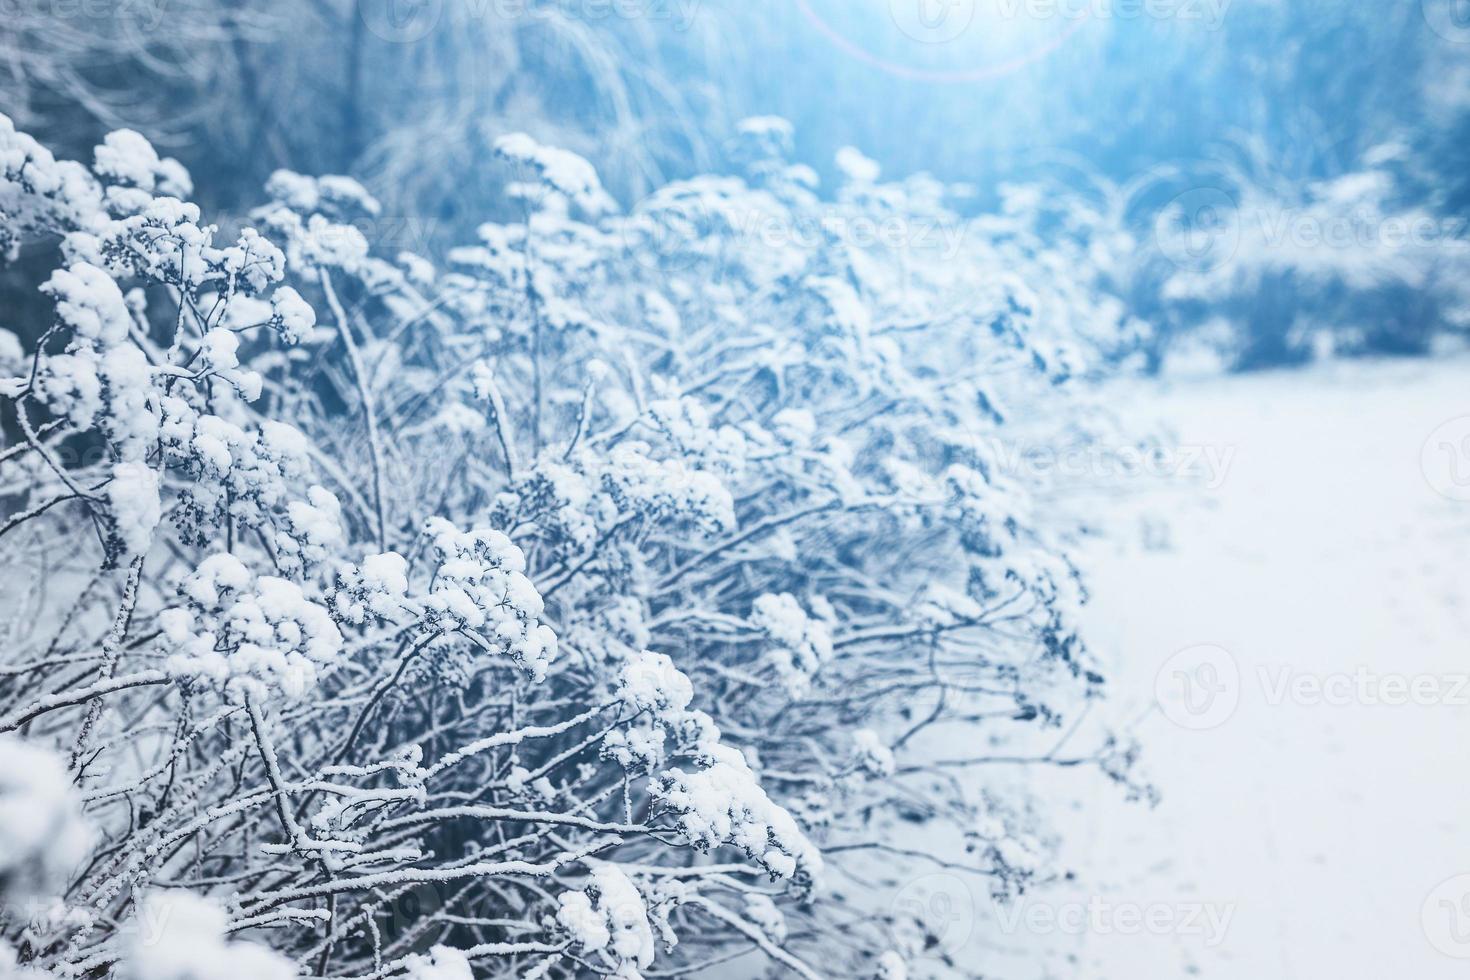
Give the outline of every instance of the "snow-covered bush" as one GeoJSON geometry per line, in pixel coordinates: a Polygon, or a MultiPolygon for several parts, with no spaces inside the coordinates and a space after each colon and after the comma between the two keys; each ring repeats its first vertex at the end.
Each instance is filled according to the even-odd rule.
{"type": "Polygon", "coordinates": [[[1063,553],[1066,531],[993,453],[1006,433],[1077,438],[1071,382],[1116,344],[1105,319],[1076,325],[1056,311],[1112,308],[996,263],[1003,250],[981,233],[948,245],[912,232],[956,219],[932,180],[880,183],[874,166],[847,152],[848,183],[829,199],[779,154],[790,133],[777,119],[743,126],[745,173],[673,184],[626,212],[602,191],[588,162],[517,135],[497,144],[524,221],[489,225],[438,269],[423,255],[378,256],[349,220],[376,204],[347,178],[277,174],[251,227],[226,235],[182,199],[190,180],[133,133],[109,136],[91,168],[60,161],[0,117],[0,226],[13,250],[57,248],[55,270],[34,285],[54,302],[50,324],[19,324],[2,392],[6,639],[0,694],[0,748],[1,884],[60,876],[54,907],[3,927],[18,964],[50,976],[625,977],[688,969],[752,952],[797,976],[902,976],[924,937],[842,884],[858,869],[898,881],[939,861],[964,862],[1009,894],[1048,872],[1038,828],[1006,824],[976,773],[985,762],[1090,765],[1134,791],[1125,748],[1060,755],[1061,729],[1104,684],[1075,623],[1085,592],[1063,553]],[[913,827],[946,824],[970,850],[944,854],[913,827]],[[898,238],[871,240],[846,233],[864,221],[888,223],[898,238]],[[17,775],[8,758],[61,752],[17,775]]]}
{"type": "Polygon", "coordinates": [[[1370,148],[1354,165],[1322,180],[1287,180],[1247,153],[1245,161],[1220,167],[1208,190],[1186,192],[1155,218],[1162,246],[1177,261],[1159,285],[1159,305],[1181,331],[1223,320],[1230,328],[1223,350],[1229,362],[1248,368],[1294,363],[1329,354],[1422,354],[1446,334],[1463,334],[1470,322],[1470,295],[1463,286],[1470,267],[1470,244],[1461,219],[1454,218],[1417,182],[1410,148],[1395,141],[1370,148]]]}
{"type": "Polygon", "coordinates": [[[1463,341],[1470,322],[1470,294],[1465,287],[1470,250],[1464,222],[1424,178],[1423,163],[1407,144],[1393,139],[1371,147],[1356,158],[1322,165],[1325,177],[1291,175],[1255,141],[1227,142],[1204,159],[1157,165],[1119,183],[1082,165],[1002,186],[1000,214],[984,219],[994,241],[1008,248],[1011,269],[1032,261],[1054,279],[1053,292],[1070,300],[1065,315],[1074,322],[1103,324],[1115,340],[1114,355],[1150,370],[1249,369],[1297,363],[1328,355],[1418,354],[1463,341]]]}

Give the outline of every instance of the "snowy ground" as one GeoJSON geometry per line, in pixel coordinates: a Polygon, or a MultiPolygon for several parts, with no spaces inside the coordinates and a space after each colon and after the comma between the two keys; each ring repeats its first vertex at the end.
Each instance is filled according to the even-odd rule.
{"type": "Polygon", "coordinates": [[[1138,978],[1449,978],[1470,971],[1470,938],[1470,878],[1439,886],[1470,867],[1470,689],[1460,681],[1470,670],[1470,502],[1470,456],[1470,428],[1443,424],[1470,414],[1470,361],[1334,365],[1309,371],[1134,387],[1125,418],[1168,421],[1182,446],[1207,449],[1229,465],[1207,480],[1152,480],[1106,505],[1119,532],[1082,555],[1095,595],[1089,614],[1092,637],[1116,679],[1108,716],[1142,737],[1147,771],[1164,796],[1157,809],[1122,803],[1113,786],[1037,777],[1072,808],[1061,824],[1076,882],[1029,897],[1006,926],[989,925],[981,888],[941,879],[918,885],[919,898],[953,921],[946,941],[971,968],[1001,977],[1138,978]]]}

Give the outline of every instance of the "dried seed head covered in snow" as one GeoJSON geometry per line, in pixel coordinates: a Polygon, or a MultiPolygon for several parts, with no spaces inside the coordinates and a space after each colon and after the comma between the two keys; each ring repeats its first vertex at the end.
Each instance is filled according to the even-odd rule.
{"type": "Polygon", "coordinates": [[[219,683],[232,695],[265,698],[275,694],[298,699],[310,692],[320,667],[334,663],[343,645],[342,635],[326,608],[308,599],[299,584],[275,576],[254,576],[243,562],[226,552],[205,559],[181,587],[187,605],[164,610],[159,617],[163,648],[169,652],[169,669],[178,675],[219,683]]]}
{"type": "Polygon", "coordinates": [[[645,969],[652,964],[655,953],[654,939],[643,897],[628,876],[615,865],[593,861],[586,890],[564,892],[559,897],[558,922],[584,954],[593,956],[605,963],[617,976],[631,979],[637,975],[631,968],[645,969]]]}

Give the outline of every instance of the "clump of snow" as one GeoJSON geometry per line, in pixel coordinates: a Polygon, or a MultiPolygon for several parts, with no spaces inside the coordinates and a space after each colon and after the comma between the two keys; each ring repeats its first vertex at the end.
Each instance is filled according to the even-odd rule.
{"type": "Polygon", "coordinates": [[[859,769],[872,778],[878,779],[890,777],[895,769],[895,759],[892,751],[873,730],[864,728],[854,732],[855,762],[859,769]]]}
{"type": "Polygon", "coordinates": [[[361,271],[368,258],[369,245],[362,231],[354,224],[335,221],[321,213],[312,213],[303,219],[302,214],[286,206],[278,205],[259,212],[255,215],[283,245],[286,264],[295,270],[336,269],[349,273],[361,271]]]}
{"type": "Polygon", "coordinates": [[[799,448],[805,448],[810,445],[817,426],[816,419],[810,411],[805,409],[787,408],[776,413],[771,422],[771,430],[776,436],[789,445],[799,448]]]}
{"type": "Polygon", "coordinates": [[[629,773],[647,773],[662,762],[670,735],[682,752],[698,760],[708,761],[719,744],[720,733],[706,713],[688,708],[693,698],[693,687],[689,679],[666,655],[643,651],[627,656],[618,676],[616,695],[628,715],[633,716],[633,724],[610,732],[603,738],[602,755],[616,761],[629,773]]]}
{"type": "Polygon", "coordinates": [[[499,137],[494,144],[496,154],[512,164],[526,168],[533,172],[545,186],[557,192],[592,214],[599,214],[612,209],[612,201],[603,189],[594,167],[585,159],[567,150],[542,145],[524,132],[499,137]]]}
{"type": "Polygon", "coordinates": [[[663,763],[665,756],[666,732],[663,726],[650,724],[617,728],[605,734],[600,752],[602,757],[613,760],[626,772],[633,775],[642,775],[650,772],[663,763]]]}
{"type": "Polygon", "coordinates": [[[810,886],[820,875],[823,863],[819,850],[807,839],[788,812],[770,800],[739,750],[716,744],[708,749],[712,760],[707,768],[689,774],[678,768],[667,771],[651,788],[656,799],[675,815],[680,834],[693,845],[704,850],[725,844],[737,847],[767,870],[773,878],[800,878],[810,886]]]}
{"type": "Polygon", "coordinates": [[[751,160],[779,160],[787,156],[794,144],[794,127],[787,119],[778,116],[768,115],[751,117],[740,120],[736,125],[738,148],[751,160]]]}
{"type": "Polygon", "coordinates": [[[316,315],[314,310],[300,295],[295,289],[289,286],[280,286],[273,292],[271,299],[271,323],[287,342],[293,344],[301,343],[309,338],[316,323],[316,315]]]}
{"type": "Polygon", "coordinates": [[[624,665],[620,673],[618,696],[632,711],[648,711],[660,715],[682,712],[687,708],[693,697],[693,688],[687,676],[676,667],[667,655],[645,651],[630,658],[624,665]]]}
{"type": "Polygon", "coordinates": [[[171,461],[187,469],[193,478],[180,487],[182,502],[171,514],[190,537],[202,544],[209,542],[212,530],[232,519],[237,525],[260,526],[270,522],[270,515],[284,505],[297,481],[310,470],[310,445],[300,431],[289,425],[264,419],[252,430],[218,415],[200,414],[188,400],[172,396],[160,399],[163,418],[162,441],[171,461]]]}
{"type": "Polygon", "coordinates": [[[766,655],[777,675],[794,696],[800,696],[809,689],[811,677],[832,654],[832,638],[827,624],[808,615],[790,593],[761,595],[755,600],[750,618],[752,624],[766,633],[772,643],[766,655]]]}
{"type": "Polygon", "coordinates": [[[745,437],[738,429],[728,425],[712,426],[706,408],[696,399],[686,397],[653,400],[648,407],[648,413],[678,451],[679,455],[700,469],[727,474],[739,474],[746,464],[747,449],[745,437]]]}
{"type": "Polygon", "coordinates": [[[432,286],[437,274],[433,263],[419,255],[406,251],[400,251],[396,258],[397,263],[403,271],[409,282],[416,287],[425,288],[432,286]]]}
{"type": "Polygon", "coordinates": [[[408,596],[407,562],[399,553],[390,552],[365,557],[360,564],[345,564],[338,572],[335,590],[329,595],[329,606],[339,621],[361,626],[369,614],[383,621],[395,621],[407,612],[414,612],[416,608],[408,596]]]}
{"type": "Polygon", "coordinates": [[[602,489],[623,512],[641,511],[666,519],[687,520],[709,534],[736,527],[733,499],[727,487],[712,473],[692,468],[679,458],[653,459],[646,444],[631,442],[617,446],[611,453],[606,467],[601,474],[602,489]]]}
{"type": "Polygon", "coordinates": [[[379,202],[355,179],[341,175],[326,175],[316,178],[280,168],[272,174],[266,184],[266,192],[274,200],[299,213],[329,212],[339,216],[349,215],[354,212],[374,216],[381,210],[379,202]]]}
{"type": "Polygon", "coordinates": [[[94,150],[94,172],[112,182],[151,193],[156,192],[182,198],[192,193],[192,183],[187,172],[179,162],[171,158],[160,158],[150,142],[142,135],[132,130],[123,129],[110,132],[94,150]]]}
{"type": "Polygon", "coordinates": [[[189,605],[164,611],[159,617],[163,647],[169,654],[168,666],[173,673],[221,684],[229,693],[262,696],[275,692],[297,699],[311,690],[320,667],[336,662],[344,640],[326,608],[307,598],[298,584],[272,576],[255,576],[237,557],[223,552],[205,559],[181,586],[189,605]]]}
{"type": "Polygon", "coordinates": [[[120,963],[119,980],[292,980],[298,975],[295,965],[283,956],[255,943],[230,941],[226,937],[229,919],[224,910],[208,899],[183,890],[152,891],[140,902],[131,941],[120,963]]]}
{"type": "Polygon", "coordinates": [[[345,544],[346,536],[342,523],[341,504],[332,492],[318,485],[312,485],[307,492],[307,500],[293,500],[288,503],[286,509],[287,528],[276,535],[278,561],[291,570],[320,565],[345,544]]]}
{"type": "Polygon", "coordinates": [[[123,295],[116,282],[103,270],[89,263],[78,262],[65,269],[57,269],[41,289],[55,300],[58,318],[77,335],[107,346],[116,345],[127,339],[132,321],[123,295]]]}
{"type": "Polygon", "coordinates": [[[852,183],[862,185],[875,183],[880,175],[881,167],[877,162],[867,157],[854,147],[844,146],[837,151],[835,161],[838,168],[852,183]]]}
{"type": "Polygon", "coordinates": [[[744,917],[758,928],[775,943],[781,944],[785,942],[787,935],[787,924],[784,916],[770,896],[753,892],[745,896],[743,907],[744,917]]]}
{"type": "Polygon", "coordinates": [[[875,980],[908,980],[908,971],[904,959],[897,952],[890,950],[881,954],[878,960],[875,980]]]}
{"type": "Polygon", "coordinates": [[[258,373],[239,370],[239,339],[235,332],[227,328],[218,327],[208,331],[200,341],[198,352],[199,360],[203,363],[204,372],[218,377],[232,385],[240,392],[242,398],[248,402],[256,400],[261,393],[263,381],[258,373]]]}
{"type": "Polygon", "coordinates": [[[440,562],[434,587],[422,603],[428,620],[443,629],[470,629],[497,646],[537,680],[542,679],[557,653],[557,637],[550,627],[539,621],[544,607],[540,594],[525,574],[525,555],[506,535],[489,527],[462,532],[443,519],[430,519],[426,529],[440,562]]]}
{"type": "Polygon", "coordinates": [[[559,897],[557,920],[580,948],[587,953],[595,953],[622,977],[633,980],[637,976],[628,967],[646,968],[652,963],[655,953],[653,933],[644,899],[636,886],[620,868],[611,863],[594,862],[586,891],[563,892],[559,897]]]}
{"type": "Polygon", "coordinates": [[[112,467],[112,479],[106,488],[112,530],[117,545],[125,555],[138,555],[146,553],[162,516],[162,508],[159,491],[159,475],[143,462],[121,462],[112,467]]]}
{"type": "Polygon", "coordinates": [[[405,980],[474,980],[474,975],[468,958],[461,951],[448,947],[439,945],[430,949],[428,956],[414,955],[408,958],[406,966],[405,980]]]}
{"type": "Polygon", "coordinates": [[[53,897],[65,887],[68,875],[86,857],[94,837],[80,816],[80,798],[74,788],[64,760],[52,751],[8,735],[0,735],[0,904],[53,897]]]}

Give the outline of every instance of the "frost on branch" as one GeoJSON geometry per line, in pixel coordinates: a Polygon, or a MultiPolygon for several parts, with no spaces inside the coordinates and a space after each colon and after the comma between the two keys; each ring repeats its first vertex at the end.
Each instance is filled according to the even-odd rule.
{"type": "Polygon", "coordinates": [[[14,498],[0,533],[18,623],[0,657],[0,728],[61,754],[2,769],[49,829],[0,848],[3,882],[42,877],[61,902],[27,926],[0,921],[0,941],[21,969],[121,980],[291,975],[426,980],[689,974],[728,960],[801,976],[904,976],[911,943],[877,922],[865,898],[823,883],[856,875],[891,887],[938,862],[960,863],[1008,897],[1053,873],[1042,819],[1020,787],[991,787],[992,762],[1087,765],[1146,799],[1123,741],[1047,757],[1104,682],[1076,625],[1086,592],[1064,553],[1074,529],[996,447],[1094,438],[1072,386],[1105,347],[1106,298],[1056,276],[1057,260],[984,228],[947,245],[856,240],[847,230],[882,220],[959,226],[951,190],[926,177],[892,181],[849,151],[839,163],[849,182],[829,190],[787,157],[791,128],[770,118],[742,126],[731,149],[739,170],[670,184],[623,213],[608,200],[589,161],[517,135],[498,142],[513,220],[488,221],[439,268],[418,254],[377,254],[358,225],[380,208],[354,180],[277,172],[247,227],[222,231],[186,199],[188,177],[129,132],[105,140],[92,167],[62,162],[0,120],[0,249],[48,240],[63,258],[26,281],[45,314],[0,335],[1,483],[14,498]],[[162,946],[135,943],[169,906],[179,927],[162,946]],[[99,838],[71,837],[78,806],[99,838]]]}

